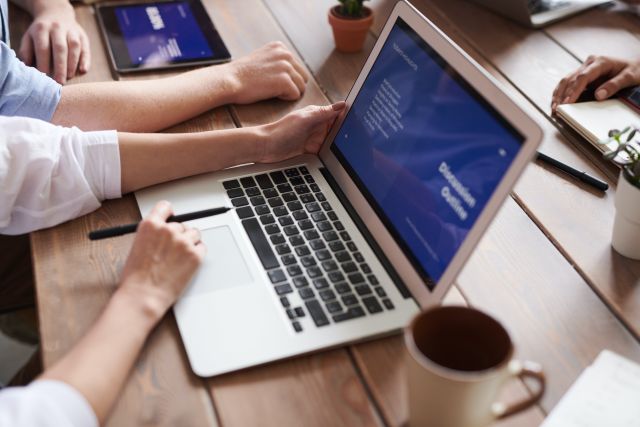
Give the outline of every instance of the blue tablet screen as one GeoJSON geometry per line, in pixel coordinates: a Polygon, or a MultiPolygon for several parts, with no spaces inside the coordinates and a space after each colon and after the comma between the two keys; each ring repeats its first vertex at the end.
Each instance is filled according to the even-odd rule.
{"type": "Polygon", "coordinates": [[[170,3],[150,3],[146,5],[125,6],[115,7],[115,12],[132,64],[136,65],[147,64],[162,64],[174,62],[193,60],[212,57],[213,53],[192,12],[188,2],[172,2],[170,3]]]}

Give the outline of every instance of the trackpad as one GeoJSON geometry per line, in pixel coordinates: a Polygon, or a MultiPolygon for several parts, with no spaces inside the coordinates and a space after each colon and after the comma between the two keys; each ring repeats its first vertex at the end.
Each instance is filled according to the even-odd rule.
{"type": "Polygon", "coordinates": [[[207,253],[200,268],[186,292],[184,296],[192,296],[213,291],[252,284],[253,280],[247,264],[229,227],[225,225],[201,231],[201,238],[207,247],[207,253]]]}

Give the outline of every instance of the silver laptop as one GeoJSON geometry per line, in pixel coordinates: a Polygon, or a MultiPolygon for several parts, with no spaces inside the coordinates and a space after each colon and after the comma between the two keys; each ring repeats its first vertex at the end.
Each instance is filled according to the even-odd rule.
{"type": "Polygon", "coordinates": [[[586,10],[595,6],[611,2],[611,0],[471,0],[495,11],[524,25],[537,28],[586,10]]]}
{"type": "Polygon", "coordinates": [[[177,214],[225,205],[237,207],[232,213],[192,222],[201,232],[209,251],[200,271],[173,309],[192,368],[199,376],[211,376],[398,331],[422,308],[439,304],[540,142],[541,130],[499,87],[496,82],[413,7],[400,1],[395,8],[347,99],[348,111],[336,122],[319,155],[301,156],[278,164],[242,166],[160,185],[135,194],[144,216],[159,199],[172,201],[177,214]]]}

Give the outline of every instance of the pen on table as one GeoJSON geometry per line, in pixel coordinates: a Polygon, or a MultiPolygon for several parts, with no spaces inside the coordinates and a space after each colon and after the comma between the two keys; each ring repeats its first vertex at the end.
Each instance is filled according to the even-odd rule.
{"type": "Polygon", "coordinates": [[[537,159],[546,164],[552,166],[565,173],[597,189],[601,191],[606,191],[609,187],[607,183],[600,180],[589,175],[585,171],[580,171],[565,164],[540,152],[537,152],[537,159]]]}
{"type": "MultiPolygon", "coordinates": [[[[135,232],[139,224],[139,222],[125,225],[91,231],[88,235],[90,240],[98,240],[106,238],[114,237],[135,232]]],[[[223,214],[235,208],[228,207],[219,207],[217,208],[209,209],[171,216],[167,219],[167,222],[182,222],[223,214]]]]}

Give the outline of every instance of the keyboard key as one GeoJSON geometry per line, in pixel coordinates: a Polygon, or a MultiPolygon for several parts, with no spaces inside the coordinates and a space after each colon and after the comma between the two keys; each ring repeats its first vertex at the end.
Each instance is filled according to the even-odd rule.
{"type": "Polygon", "coordinates": [[[325,198],[324,194],[319,192],[319,193],[316,194],[316,199],[321,202],[326,201],[326,196],[325,198]]]}
{"type": "Polygon", "coordinates": [[[254,216],[254,215],[253,211],[251,207],[245,206],[247,207],[243,207],[236,209],[236,212],[239,218],[243,219],[254,216]]]}
{"type": "Polygon", "coordinates": [[[244,196],[244,192],[242,189],[238,188],[234,188],[234,189],[227,190],[227,194],[229,198],[235,198],[239,197],[244,196]]]}
{"type": "Polygon", "coordinates": [[[331,258],[331,255],[329,251],[325,250],[320,250],[316,252],[316,255],[320,261],[323,261],[331,258]]]}
{"type": "Polygon", "coordinates": [[[326,221],[327,218],[324,212],[320,211],[316,212],[311,213],[311,217],[315,222],[326,221]]]}
{"type": "Polygon", "coordinates": [[[242,223],[245,230],[265,269],[271,269],[279,266],[278,261],[269,243],[256,218],[242,219],[242,223]]]}
{"type": "Polygon", "coordinates": [[[348,274],[349,281],[353,284],[357,284],[365,282],[365,280],[362,274],[358,273],[348,274]]]}
{"type": "Polygon", "coordinates": [[[265,225],[275,223],[275,219],[272,215],[268,214],[266,215],[264,215],[260,216],[260,219],[261,223],[265,225]]]}
{"type": "Polygon", "coordinates": [[[281,217],[288,214],[287,208],[283,206],[280,206],[273,208],[273,212],[276,217],[281,217]]]}
{"type": "Polygon", "coordinates": [[[326,307],[329,313],[333,314],[342,311],[343,309],[342,305],[337,301],[331,301],[327,303],[326,302],[326,307]]]}
{"type": "Polygon", "coordinates": [[[306,208],[308,212],[312,213],[320,210],[320,206],[317,202],[313,202],[305,205],[306,208]]]}
{"type": "Polygon", "coordinates": [[[324,242],[322,240],[318,239],[317,240],[313,240],[309,242],[310,245],[314,251],[322,250],[322,249],[326,248],[326,246],[324,242]]]}
{"type": "Polygon", "coordinates": [[[246,188],[250,187],[254,187],[257,185],[253,177],[244,177],[240,179],[240,184],[241,182],[242,187],[246,188]]]}
{"type": "Polygon", "coordinates": [[[261,196],[250,197],[250,201],[253,206],[262,205],[266,203],[265,199],[261,196]]]}
{"type": "Polygon", "coordinates": [[[386,293],[382,287],[376,287],[375,290],[378,296],[382,298],[387,296],[386,293]]]}
{"type": "Polygon", "coordinates": [[[257,196],[261,194],[260,190],[256,187],[250,187],[245,190],[246,194],[251,197],[257,196]]]}
{"type": "Polygon", "coordinates": [[[289,241],[292,246],[296,247],[304,244],[304,239],[299,235],[294,235],[289,238],[289,241]]]}
{"type": "Polygon", "coordinates": [[[299,195],[306,194],[310,192],[310,190],[308,186],[306,185],[296,185],[294,188],[295,192],[299,195]]]}
{"type": "Polygon", "coordinates": [[[321,203],[322,207],[325,211],[331,211],[332,209],[332,208],[329,202],[326,201],[321,203]]]}
{"type": "Polygon", "coordinates": [[[355,263],[351,262],[346,262],[342,264],[341,263],[342,270],[346,273],[352,273],[358,271],[357,265],[355,263]]]}
{"type": "Polygon", "coordinates": [[[356,293],[361,296],[372,294],[372,292],[369,286],[365,285],[359,285],[355,287],[356,293]]]}
{"type": "Polygon", "coordinates": [[[326,232],[327,231],[332,230],[332,226],[330,222],[326,221],[321,221],[323,222],[318,222],[317,225],[318,229],[322,232],[326,232]]]}
{"type": "MultiPolygon", "coordinates": [[[[306,239],[309,240],[319,239],[320,236],[319,235],[315,230],[308,230],[303,232],[303,234],[306,239]]],[[[323,249],[321,248],[317,248],[313,246],[313,243],[311,243],[312,248],[317,249],[323,249]]],[[[302,228],[302,224],[300,229],[305,229],[303,228],[302,228]]],[[[322,242],[319,240],[318,240],[318,241],[322,242]]]]}
{"type": "Polygon", "coordinates": [[[282,262],[285,266],[295,264],[296,262],[296,257],[291,254],[288,254],[283,256],[282,255],[281,260],[282,262]]]}
{"type": "Polygon", "coordinates": [[[314,292],[311,288],[307,287],[305,287],[300,289],[299,290],[299,294],[302,299],[308,299],[316,297],[314,292]]]}
{"type": "Polygon", "coordinates": [[[375,275],[368,275],[367,278],[368,279],[370,284],[373,285],[378,285],[379,283],[379,282],[375,275]]]}
{"type": "Polygon", "coordinates": [[[309,174],[309,172],[306,166],[302,166],[298,168],[300,172],[301,173],[305,175],[309,174]]]}
{"type": "Polygon", "coordinates": [[[304,309],[301,307],[296,307],[294,310],[297,317],[304,317],[305,315],[304,309]]]}
{"type": "MultiPolygon", "coordinates": [[[[351,239],[351,238],[348,232],[344,231],[342,231],[339,233],[342,240],[345,241],[350,241],[351,239]]],[[[337,221],[334,225],[334,227],[336,223],[340,223],[338,222],[337,221]]],[[[336,228],[337,230],[337,227],[336,228]]]]}
{"type": "Polygon", "coordinates": [[[264,205],[260,205],[255,207],[255,211],[257,215],[264,215],[270,213],[270,210],[268,206],[264,205]]]}
{"type": "Polygon", "coordinates": [[[395,308],[394,305],[390,299],[385,299],[384,298],[383,303],[388,310],[393,310],[395,308]]]}
{"type": "Polygon", "coordinates": [[[286,311],[287,315],[291,320],[295,319],[295,313],[293,309],[292,308],[288,308],[286,311]]]}
{"type": "Polygon", "coordinates": [[[352,294],[346,294],[348,295],[343,295],[342,298],[341,297],[343,303],[348,306],[350,305],[354,305],[358,303],[358,299],[352,294]]]}
{"type": "Polygon", "coordinates": [[[268,199],[268,203],[272,208],[285,205],[284,204],[284,203],[280,197],[275,197],[268,199]]]}
{"type": "Polygon", "coordinates": [[[293,326],[296,333],[302,332],[303,329],[300,323],[296,321],[294,321],[293,323],[292,321],[292,326],[293,326]]]}
{"type": "Polygon", "coordinates": [[[276,187],[280,193],[289,193],[293,191],[292,187],[288,184],[281,184],[276,187]]]}
{"type": "Polygon", "coordinates": [[[333,271],[338,269],[338,267],[337,263],[332,260],[328,260],[330,261],[325,261],[321,263],[322,266],[325,271],[328,272],[333,271]]]}
{"type": "Polygon", "coordinates": [[[301,262],[304,267],[308,267],[316,265],[316,261],[314,257],[312,256],[305,256],[301,258],[301,262]]]}
{"type": "Polygon", "coordinates": [[[298,276],[293,279],[294,286],[297,288],[300,288],[305,287],[309,285],[309,283],[306,277],[302,276],[298,276]]]}
{"type": "Polygon", "coordinates": [[[278,223],[279,222],[281,226],[287,226],[293,224],[293,221],[290,216],[283,216],[278,219],[278,223]]]}
{"type": "Polygon", "coordinates": [[[290,307],[290,303],[287,297],[286,296],[282,296],[280,299],[280,301],[284,308],[286,308],[290,307]]]}
{"type": "Polygon", "coordinates": [[[288,267],[287,266],[287,271],[290,276],[298,276],[302,274],[302,269],[297,265],[292,265],[288,267]]]}
{"type": "Polygon", "coordinates": [[[274,171],[269,174],[274,183],[278,184],[282,184],[287,182],[287,179],[283,173],[284,172],[278,171],[274,171]]]}
{"type": "Polygon", "coordinates": [[[276,291],[277,295],[281,296],[289,293],[293,292],[293,290],[289,284],[285,282],[285,284],[278,285],[274,287],[275,291],[276,291]]]}
{"type": "Polygon", "coordinates": [[[303,178],[299,177],[292,177],[290,180],[291,184],[295,186],[305,185],[304,184],[305,182],[303,178]]]}
{"type": "Polygon", "coordinates": [[[311,278],[315,278],[319,277],[323,275],[322,272],[319,267],[310,267],[308,268],[307,269],[307,275],[311,278]]]}
{"type": "Polygon", "coordinates": [[[339,262],[343,262],[350,261],[351,259],[351,257],[349,253],[345,251],[341,251],[335,254],[336,258],[339,262]]]}
{"type": "Polygon", "coordinates": [[[376,298],[376,297],[372,296],[371,297],[367,297],[362,299],[362,301],[365,306],[367,310],[370,314],[375,314],[383,311],[382,307],[376,298]]]}
{"type": "Polygon", "coordinates": [[[358,250],[356,244],[352,242],[347,242],[347,246],[351,252],[356,252],[358,250]]]}
{"type": "MultiPolygon", "coordinates": [[[[336,298],[336,296],[332,289],[326,289],[321,291],[320,290],[319,294],[322,300],[325,301],[332,300],[336,298]]],[[[377,304],[377,299],[376,302],[377,304]]]]}
{"type": "MultiPolygon", "coordinates": [[[[339,221],[337,221],[333,223],[334,227],[339,231],[343,231],[345,229],[343,223],[339,221]]],[[[348,238],[344,240],[351,240],[348,238]]],[[[347,235],[348,237],[348,234],[347,235]]]]}
{"type": "Polygon", "coordinates": [[[289,168],[291,169],[286,169],[284,172],[287,177],[290,177],[299,176],[300,174],[298,170],[294,168],[289,168]]]}
{"type": "Polygon", "coordinates": [[[312,192],[317,193],[321,191],[320,187],[316,184],[315,183],[311,183],[309,187],[310,187],[311,191],[314,191],[312,192]]]}
{"type": "Polygon", "coordinates": [[[298,201],[288,202],[287,205],[288,209],[292,212],[303,209],[302,208],[302,204],[298,201]]]}
{"type": "Polygon", "coordinates": [[[304,177],[306,182],[310,184],[316,183],[315,182],[314,178],[310,175],[307,175],[304,177]]]}
{"type": "Polygon", "coordinates": [[[249,204],[249,202],[246,197],[238,197],[240,198],[231,199],[231,201],[234,207],[240,207],[245,206],[249,204]]]}
{"type": "Polygon", "coordinates": [[[309,248],[305,245],[297,247],[295,249],[296,254],[301,257],[304,256],[310,255],[311,252],[310,252],[309,248]]]}
{"type": "MultiPolygon", "coordinates": [[[[304,203],[310,203],[315,202],[315,199],[313,195],[311,194],[303,194],[300,196],[300,200],[304,203]]],[[[241,193],[240,195],[242,195],[241,193]]]]}
{"type": "Polygon", "coordinates": [[[333,318],[334,322],[342,322],[342,321],[354,319],[360,317],[365,316],[365,314],[364,310],[360,307],[351,307],[344,313],[334,315],[333,318]]]}
{"type": "Polygon", "coordinates": [[[260,188],[264,190],[265,189],[274,187],[273,186],[273,184],[269,178],[267,174],[262,174],[255,176],[256,181],[257,181],[260,188]]]}
{"type": "Polygon", "coordinates": [[[292,215],[296,221],[301,221],[307,219],[308,217],[307,213],[303,210],[297,210],[292,213],[292,215]]]}
{"type": "Polygon", "coordinates": [[[273,188],[268,188],[263,191],[264,196],[268,199],[270,198],[279,197],[279,195],[277,191],[273,188]]]}
{"type": "Polygon", "coordinates": [[[323,278],[318,278],[312,281],[315,288],[319,290],[328,288],[329,286],[329,284],[327,280],[323,278]]]}
{"type": "Polygon", "coordinates": [[[360,254],[362,253],[357,252],[353,254],[355,259],[358,263],[363,263],[364,261],[364,257],[360,254]]]}
{"type": "Polygon", "coordinates": [[[288,244],[284,243],[286,244],[280,244],[276,246],[276,252],[280,255],[291,253],[291,250],[288,244]]]}
{"type": "Polygon", "coordinates": [[[286,280],[286,277],[284,273],[281,269],[277,269],[269,271],[268,270],[268,274],[270,279],[272,283],[278,283],[286,280]]]}
{"type": "Polygon", "coordinates": [[[240,185],[239,181],[234,179],[234,180],[223,181],[223,187],[227,190],[229,190],[235,188],[239,188],[240,186],[240,185]]]}
{"type": "Polygon", "coordinates": [[[322,308],[320,303],[317,300],[313,299],[305,302],[307,309],[311,316],[316,326],[319,327],[324,326],[329,324],[329,321],[322,308]]]}
{"type": "Polygon", "coordinates": [[[267,234],[272,235],[278,233],[279,233],[280,229],[279,228],[276,224],[270,224],[265,227],[265,232],[266,230],[267,234]]]}
{"type": "Polygon", "coordinates": [[[345,294],[351,292],[351,288],[346,282],[342,282],[335,285],[335,287],[336,291],[341,294],[345,294]]]}
{"type": "Polygon", "coordinates": [[[330,242],[329,245],[330,249],[334,252],[344,251],[345,247],[344,244],[340,241],[332,241],[334,242],[330,242]]]}
{"type": "Polygon", "coordinates": [[[297,200],[297,196],[293,193],[286,193],[282,195],[282,199],[283,198],[285,202],[290,202],[295,201],[297,200]]]}
{"type": "Polygon", "coordinates": [[[298,224],[301,230],[311,230],[307,232],[309,233],[314,232],[316,237],[307,237],[307,239],[311,240],[319,237],[319,236],[315,230],[310,229],[314,228],[313,224],[310,220],[306,219],[305,220],[301,220],[298,224]]]}
{"type": "Polygon", "coordinates": [[[341,272],[337,271],[333,271],[329,273],[328,274],[329,280],[333,283],[335,283],[340,282],[345,280],[344,276],[341,272]]]}
{"type": "Polygon", "coordinates": [[[276,245],[280,245],[286,242],[286,241],[283,235],[281,234],[278,234],[270,236],[270,241],[271,239],[272,244],[276,245]]]}
{"type": "Polygon", "coordinates": [[[332,221],[334,221],[338,220],[337,214],[335,212],[331,211],[329,212],[327,212],[327,214],[328,218],[332,221]]]}
{"type": "Polygon", "coordinates": [[[283,229],[284,233],[288,236],[299,234],[299,231],[296,225],[292,225],[288,226],[285,226],[283,229]]]}
{"type": "Polygon", "coordinates": [[[364,274],[370,274],[372,272],[370,266],[368,264],[364,263],[365,264],[360,264],[360,267],[364,274]]]}

